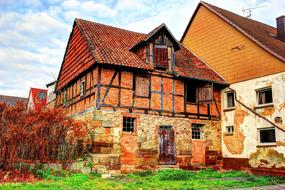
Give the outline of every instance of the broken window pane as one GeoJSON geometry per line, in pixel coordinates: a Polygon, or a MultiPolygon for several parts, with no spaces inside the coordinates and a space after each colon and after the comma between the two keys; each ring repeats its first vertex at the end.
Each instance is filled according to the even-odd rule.
{"type": "Polygon", "coordinates": [[[272,103],[273,102],[272,95],[272,90],[270,87],[269,89],[265,89],[258,91],[257,90],[258,99],[258,103],[259,105],[264,104],[272,103]]]}
{"type": "Polygon", "coordinates": [[[259,131],[260,139],[260,143],[275,143],[276,141],[275,133],[275,129],[273,128],[269,128],[271,129],[260,129],[259,131]]]}
{"type": "Polygon", "coordinates": [[[130,132],[134,132],[135,122],[135,118],[128,117],[124,117],[123,120],[123,131],[130,132]]]}

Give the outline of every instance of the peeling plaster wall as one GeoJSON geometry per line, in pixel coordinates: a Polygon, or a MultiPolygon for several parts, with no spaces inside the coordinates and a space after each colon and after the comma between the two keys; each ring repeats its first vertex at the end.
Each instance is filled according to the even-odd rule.
{"type": "MultiPolygon", "coordinates": [[[[224,89],[222,92],[222,107],[223,111],[222,118],[222,149],[223,157],[230,158],[244,158],[249,159],[249,163],[251,167],[257,167],[276,168],[285,167],[285,132],[276,128],[276,145],[266,147],[259,143],[258,128],[274,127],[270,123],[253,113],[237,102],[235,102],[235,108],[231,110],[226,108],[226,102],[227,98],[225,92],[230,91],[230,89],[224,89]],[[233,135],[226,135],[226,126],[234,126],[234,131],[233,135]]],[[[255,79],[232,84],[230,87],[236,91],[237,99],[261,115],[265,117],[274,123],[275,122],[275,117],[282,117],[282,123],[275,123],[281,128],[285,129],[285,72],[277,74],[271,75],[255,79]],[[257,95],[256,90],[267,87],[272,87],[273,106],[257,108],[257,95]]]]}

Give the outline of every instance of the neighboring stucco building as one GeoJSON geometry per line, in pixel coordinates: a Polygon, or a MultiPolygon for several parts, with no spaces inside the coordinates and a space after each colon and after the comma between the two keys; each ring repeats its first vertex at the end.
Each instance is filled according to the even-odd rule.
{"type": "Polygon", "coordinates": [[[43,108],[45,107],[47,99],[47,90],[43,89],[33,88],[31,88],[29,93],[27,105],[27,111],[38,111],[43,108]]]}
{"type": "Polygon", "coordinates": [[[49,109],[51,109],[55,107],[56,94],[55,90],[56,84],[57,81],[53,81],[51,82],[47,84],[46,83],[47,91],[47,100],[46,107],[49,109]]]}
{"type": "Polygon", "coordinates": [[[156,168],[160,165],[174,165],[181,168],[190,168],[196,165],[221,165],[220,100],[220,90],[226,86],[224,79],[175,39],[164,23],[147,34],[138,33],[80,19],[75,19],[59,74],[57,86],[56,106],[65,108],[73,118],[82,119],[88,122],[90,133],[89,147],[95,167],[104,167],[108,170],[118,170],[123,172],[144,169],[156,168]]]}
{"type": "Polygon", "coordinates": [[[223,89],[221,94],[222,98],[222,148],[225,168],[233,168],[237,169],[246,168],[251,168],[252,171],[267,172],[281,174],[285,168],[285,59],[285,16],[277,17],[277,28],[246,18],[204,2],[200,2],[193,15],[181,39],[181,43],[206,62],[231,84],[229,88],[223,89]]]}

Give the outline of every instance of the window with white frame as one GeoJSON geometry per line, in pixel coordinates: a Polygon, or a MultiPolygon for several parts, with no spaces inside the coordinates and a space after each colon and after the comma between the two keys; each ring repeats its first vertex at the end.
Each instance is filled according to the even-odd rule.
{"type": "Polygon", "coordinates": [[[234,92],[232,91],[230,92],[226,92],[226,107],[231,108],[235,106],[234,92]]]}
{"type": "Polygon", "coordinates": [[[258,129],[259,141],[260,144],[272,143],[276,143],[276,139],[275,128],[261,128],[263,129],[258,129]]]}
{"type": "Polygon", "coordinates": [[[86,84],[85,80],[82,80],[80,84],[80,95],[81,97],[85,96],[86,90],[86,84]]]}
{"type": "Polygon", "coordinates": [[[232,126],[226,126],[226,134],[231,135],[232,135],[234,131],[234,127],[232,126]]]}
{"type": "Polygon", "coordinates": [[[272,88],[267,88],[263,89],[257,90],[257,101],[258,105],[268,104],[273,103],[272,92],[272,88]]]}
{"type": "Polygon", "coordinates": [[[192,124],[192,139],[203,139],[203,124],[192,124]]]}

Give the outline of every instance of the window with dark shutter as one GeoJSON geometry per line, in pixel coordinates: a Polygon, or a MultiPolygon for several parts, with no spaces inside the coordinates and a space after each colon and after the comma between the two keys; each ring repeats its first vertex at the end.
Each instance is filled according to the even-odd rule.
{"type": "Polygon", "coordinates": [[[199,88],[199,102],[206,103],[211,103],[213,99],[213,92],[212,85],[205,85],[199,88]]]}
{"type": "Polygon", "coordinates": [[[150,83],[149,77],[145,76],[136,76],[135,79],[135,95],[141,97],[149,97],[149,93],[150,83]]]}
{"type": "Polygon", "coordinates": [[[166,70],[168,67],[168,52],[167,47],[163,46],[155,46],[154,51],[154,56],[155,68],[157,69],[166,70]]]}

